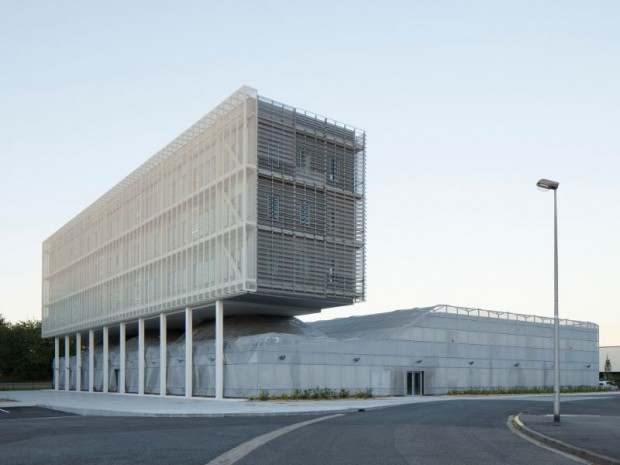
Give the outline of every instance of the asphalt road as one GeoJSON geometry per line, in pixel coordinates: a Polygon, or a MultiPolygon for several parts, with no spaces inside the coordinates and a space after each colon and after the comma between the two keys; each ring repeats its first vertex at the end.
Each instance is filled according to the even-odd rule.
{"type": "MultiPolygon", "coordinates": [[[[427,465],[442,464],[575,464],[576,462],[526,441],[509,430],[505,423],[509,415],[524,412],[535,414],[548,413],[551,408],[550,402],[501,399],[462,400],[456,399],[346,414],[291,431],[259,447],[241,459],[238,465],[287,464],[356,464],[423,464],[427,465]]],[[[205,464],[237,446],[256,437],[289,425],[316,418],[312,416],[204,418],[84,417],[68,415],[43,409],[14,408],[8,414],[0,412],[0,464],[205,464]]],[[[590,413],[606,408],[604,399],[589,399],[563,403],[564,414],[590,413]]]]}

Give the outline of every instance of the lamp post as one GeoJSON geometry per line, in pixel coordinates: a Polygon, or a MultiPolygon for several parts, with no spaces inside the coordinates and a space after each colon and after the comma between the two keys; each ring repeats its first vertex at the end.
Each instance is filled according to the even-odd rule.
{"type": "Polygon", "coordinates": [[[537,186],[545,190],[552,190],[554,194],[554,407],[553,412],[554,422],[560,422],[560,383],[559,330],[558,290],[558,250],[557,227],[557,190],[560,183],[546,179],[542,179],[537,182],[537,186]]]}

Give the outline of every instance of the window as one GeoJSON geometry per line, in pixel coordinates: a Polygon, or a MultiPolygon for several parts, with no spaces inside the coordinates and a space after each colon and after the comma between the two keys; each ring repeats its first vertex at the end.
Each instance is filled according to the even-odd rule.
{"type": "Polygon", "coordinates": [[[268,210],[268,215],[269,219],[275,220],[279,220],[279,198],[280,197],[271,195],[270,197],[269,195],[268,210]]]}
{"type": "Polygon", "coordinates": [[[272,166],[279,166],[280,164],[281,152],[279,143],[269,140],[267,146],[268,164],[272,166]]]}
{"type": "Polygon", "coordinates": [[[308,258],[304,249],[296,254],[296,271],[297,277],[303,279],[305,282],[309,277],[309,263],[308,258]]]}
{"type": "Polygon", "coordinates": [[[271,260],[270,267],[272,276],[278,274],[279,272],[280,258],[278,253],[274,251],[273,252],[271,256],[271,260]]]}
{"type": "Polygon", "coordinates": [[[297,150],[297,166],[300,168],[306,169],[310,169],[311,167],[311,156],[309,152],[303,147],[298,147],[297,150]]]}
{"type": "Polygon", "coordinates": [[[308,203],[302,202],[299,207],[299,223],[304,226],[309,226],[310,224],[310,209],[308,203]]]}
{"type": "Polygon", "coordinates": [[[330,166],[329,179],[333,181],[334,181],[338,180],[340,172],[340,162],[341,161],[336,158],[332,158],[330,161],[330,166]]]}

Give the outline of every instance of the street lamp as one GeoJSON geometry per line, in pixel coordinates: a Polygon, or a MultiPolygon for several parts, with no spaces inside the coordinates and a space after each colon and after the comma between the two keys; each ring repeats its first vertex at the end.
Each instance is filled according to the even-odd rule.
{"type": "Polygon", "coordinates": [[[558,298],[558,250],[557,227],[557,190],[560,183],[546,179],[542,179],[537,182],[537,186],[545,190],[553,190],[554,194],[554,410],[554,422],[560,422],[560,384],[559,335],[559,321],[558,298]]]}

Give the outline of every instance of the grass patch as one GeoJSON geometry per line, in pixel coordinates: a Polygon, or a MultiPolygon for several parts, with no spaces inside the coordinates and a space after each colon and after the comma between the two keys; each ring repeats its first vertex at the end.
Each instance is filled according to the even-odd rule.
{"type": "Polygon", "coordinates": [[[274,394],[270,394],[268,390],[262,390],[256,398],[252,393],[247,399],[251,401],[257,399],[261,401],[276,400],[338,400],[354,398],[359,399],[369,399],[374,397],[372,388],[360,390],[354,392],[344,389],[337,390],[329,388],[323,388],[317,387],[306,389],[297,389],[289,394],[282,392],[279,397],[274,394]]]}
{"type": "MultiPolygon", "coordinates": [[[[541,387],[514,387],[506,388],[502,387],[490,388],[473,388],[458,390],[449,390],[446,395],[476,395],[529,394],[549,394],[554,392],[553,386],[545,386],[541,387]]],[[[610,390],[600,386],[563,386],[559,389],[561,393],[574,393],[597,392],[609,391],[610,390]]]]}
{"type": "Polygon", "coordinates": [[[51,381],[44,381],[42,382],[0,382],[0,391],[9,391],[32,390],[40,390],[51,389],[53,386],[51,381]]]}

